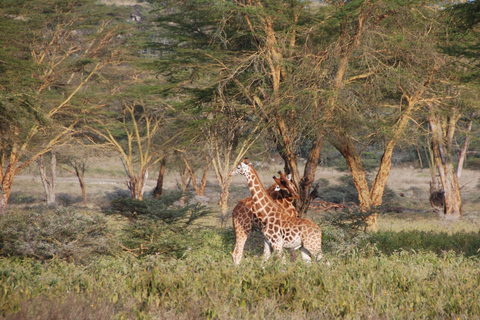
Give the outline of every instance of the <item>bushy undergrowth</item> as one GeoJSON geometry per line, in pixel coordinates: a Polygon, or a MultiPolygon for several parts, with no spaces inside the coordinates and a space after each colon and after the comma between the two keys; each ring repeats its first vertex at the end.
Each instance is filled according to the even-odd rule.
{"type": "Polygon", "coordinates": [[[199,228],[192,228],[188,215],[182,219],[159,219],[153,212],[142,214],[157,207],[134,206],[131,202],[122,207],[129,219],[68,211],[41,210],[18,213],[11,212],[0,221],[0,243],[3,255],[0,259],[0,319],[340,319],[480,319],[480,302],[479,235],[475,233],[457,233],[449,234],[417,231],[365,233],[323,224],[323,247],[325,255],[322,261],[307,266],[299,256],[297,261],[283,264],[274,257],[262,264],[261,247],[245,251],[241,266],[233,266],[231,255],[235,241],[232,230],[199,228]],[[59,247],[56,254],[45,254],[43,245],[36,247],[36,238],[45,241],[44,247],[58,242],[69,248],[76,246],[92,259],[80,265],[59,247]],[[124,251],[109,256],[109,250],[95,250],[106,234],[124,242],[124,251]],[[121,220],[124,233],[116,233],[108,228],[116,220],[121,220]],[[7,254],[4,248],[32,248],[36,254],[26,254],[18,249],[7,254]],[[21,246],[15,239],[30,244],[21,246]],[[94,225],[101,228],[93,232],[94,225]],[[53,231],[42,234],[43,229],[53,231]]]}
{"type": "Polygon", "coordinates": [[[190,204],[187,196],[178,192],[173,192],[161,196],[158,200],[150,198],[145,199],[141,201],[130,198],[120,197],[112,199],[109,212],[119,214],[127,217],[131,220],[124,229],[124,234],[122,238],[123,245],[132,253],[137,256],[151,255],[151,254],[171,256],[178,258],[182,256],[186,251],[196,247],[200,244],[196,240],[195,222],[209,213],[209,210],[204,206],[198,203],[190,204]]]}
{"type": "Polygon", "coordinates": [[[19,210],[10,212],[0,220],[0,255],[5,256],[33,257],[43,260],[55,257],[63,259],[67,258],[77,260],[87,259],[93,254],[113,254],[118,248],[106,237],[107,229],[106,221],[103,215],[97,214],[83,214],[70,209],[54,210],[49,210],[44,207],[39,207],[25,211],[19,210]]]}
{"type": "Polygon", "coordinates": [[[137,259],[130,256],[100,258],[83,268],[55,259],[42,263],[29,259],[20,260],[0,258],[0,286],[3,299],[0,303],[4,318],[55,319],[53,315],[45,314],[40,305],[48,306],[46,310],[58,311],[63,319],[92,319],[96,316],[118,319],[372,319],[476,319],[480,317],[479,293],[480,275],[478,268],[479,260],[449,253],[440,255],[424,252],[401,252],[388,255],[361,250],[351,250],[342,254],[326,254],[325,261],[306,266],[302,261],[283,264],[274,259],[263,265],[260,258],[247,256],[240,266],[233,266],[220,233],[203,231],[200,236],[205,247],[188,253],[183,259],[164,259],[154,256],[137,259]]]}

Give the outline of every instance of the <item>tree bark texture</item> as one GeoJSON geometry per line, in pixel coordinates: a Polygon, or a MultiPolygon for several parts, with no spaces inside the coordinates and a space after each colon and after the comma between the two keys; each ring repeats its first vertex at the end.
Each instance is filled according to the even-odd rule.
{"type": "Polygon", "coordinates": [[[454,168],[452,156],[452,142],[455,129],[459,116],[455,112],[447,118],[442,119],[431,112],[428,118],[432,136],[432,140],[431,141],[434,160],[444,192],[445,202],[445,216],[449,218],[456,218],[462,215],[462,201],[456,172],[454,168]]]}
{"type": "Polygon", "coordinates": [[[54,151],[51,151],[51,160],[49,169],[51,170],[48,174],[48,169],[45,165],[45,159],[44,154],[37,159],[37,163],[39,168],[41,179],[44,189],[46,196],[47,205],[54,205],[56,201],[55,193],[56,181],[56,155],[54,151]]]}

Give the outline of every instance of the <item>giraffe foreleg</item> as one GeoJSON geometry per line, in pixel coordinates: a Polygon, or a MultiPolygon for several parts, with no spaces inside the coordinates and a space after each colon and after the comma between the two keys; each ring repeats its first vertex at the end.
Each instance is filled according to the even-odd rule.
{"type": "Polygon", "coordinates": [[[285,263],[285,259],[282,255],[283,249],[283,243],[282,241],[278,241],[273,244],[272,245],[274,251],[278,259],[284,263],[285,263]]]}

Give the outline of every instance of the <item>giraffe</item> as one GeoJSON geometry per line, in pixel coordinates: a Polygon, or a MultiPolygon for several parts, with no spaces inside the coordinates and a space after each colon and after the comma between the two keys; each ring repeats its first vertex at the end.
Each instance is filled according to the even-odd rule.
{"type": "MultiPolygon", "coordinates": [[[[239,265],[242,258],[244,247],[249,235],[255,226],[261,228],[263,227],[262,222],[259,220],[254,212],[254,203],[252,197],[244,198],[237,204],[232,213],[232,222],[235,233],[236,242],[232,256],[235,265],[239,265]]],[[[266,190],[270,197],[278,203],[284,208],[287,215],[294,217],[298,214],[293,204],[294,199],[298,199],[299,197],[296,188],[292,182],[289,174],[286,178],[283,173],[279,171],[280,179],[273,177],[275,182],[271,187],[266,190]]],[[[266,254],[270,252],[270,247],[265,241],[264,254],[264,260],[266,254]]],[[[292,261],[296,259],[296,251],[292,249],[290,251],[292,261]]]]}
{"type": "MultiPolygon", "coordinates": [[[[311,262],[311,256],[318,260],[322,258],[321,241],[321,229],[311,220],[288,216],[284,209],[273,200],[268,194],[262,184],[253,166],[247,162],[247,157],[231,172],[231,175],[245,175],[249,186],[254,204],[254,209],[257,216],[263,225],[262,232],[269,245],[269,248],[274,250],[279,259],[284,248],[300,249],[303,259],[307,262],[311,262]]],[[[268,260],[272,251],[270,249],[264,256],[264,261],[268,260]]]]}

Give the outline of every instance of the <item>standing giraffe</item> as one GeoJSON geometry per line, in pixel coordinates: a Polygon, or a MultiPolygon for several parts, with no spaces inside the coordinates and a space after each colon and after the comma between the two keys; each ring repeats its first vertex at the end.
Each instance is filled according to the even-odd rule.
{"type": "MultiPolygon", "coordinates": [[[[291,248],[296,249],[300,248],[302,256],[305,261],[310,262],[312,255],[316,260],[320,260],[322,256],[321,243],[321,229],[311,220],[288,216],[284,208],[279,205],[268,195],[252,165],[247,162],[247,157],[230,173],[233,175],[245,175],[249,186],[254,204],[255,212],[257,216],[263,225],[262,232],[269,245],[268,247],[274,250],[278,258],[281,258],[282,248],[291,248]]],[[[268,260],[271,254],[270,249],[264,256],[264,261],[268,260]]]]}
{"type": "MultiPolygon", "coordinates": [[[[255,226],[263,228],[262,222],[259,220],[254,212],[254,204],[252,196],[247,198],[243,199],[237,204],[232,213],[232,222],[235,233],[235,237],[236,241],[234,250],[232,254],[233,260],[236,265],[240,264],[243,254],[245,244],[249,235],[255,226]]],[[[269,196],[284,208],[287,215],[292,217],[296,217],[298,213],[293,205],[293,200],[298,198],[299,196],[294,185],[290,180],[290,176],[285,177],[283,173],[279,171],[280,179],[273,177],[276,183],[266,190],[269,196]]],[[[264,260],[270,253],[270,248],[266,241],[265,243],[264,252],[264,260]]],[[[291,260],[296,260],[296,253],[294,249],[290,249],[291,260]]]]}

